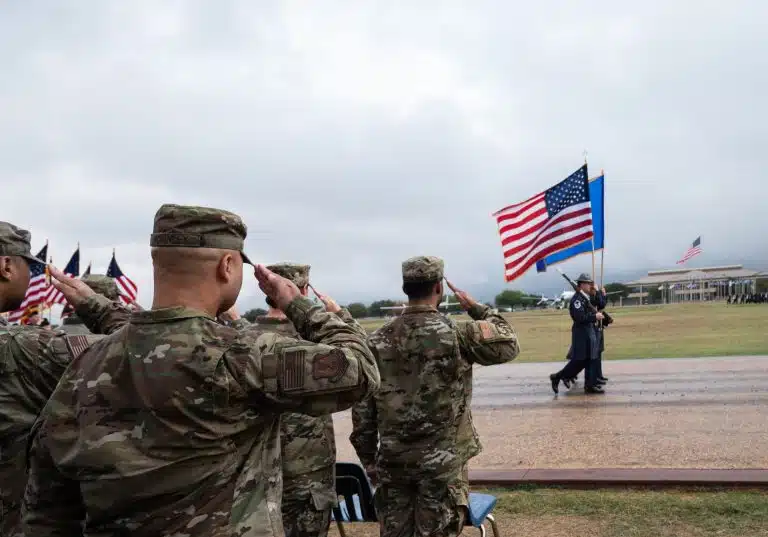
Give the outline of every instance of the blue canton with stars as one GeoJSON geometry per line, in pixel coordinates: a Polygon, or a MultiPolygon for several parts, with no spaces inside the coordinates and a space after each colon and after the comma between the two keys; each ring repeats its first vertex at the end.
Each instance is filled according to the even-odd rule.
{"type": "Polygon", "coordinates": [[[547,190],[545,194],[545,200],[549,218],[553,217],[565,209],[574,205],[590,201],[589,194],[588,175],[586,163],[585,165],[561,182],[547,190]]]}

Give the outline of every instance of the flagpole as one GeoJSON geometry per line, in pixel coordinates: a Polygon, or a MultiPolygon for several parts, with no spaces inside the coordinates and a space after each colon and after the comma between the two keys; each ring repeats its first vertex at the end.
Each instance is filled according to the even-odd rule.
{"type": "MultiPolygon", "coordinates": [[[[592,267],[592,277],[593,283],[596,279],[595,263],[594,242],[594,227],[593,228],[593,233],[591,243],[592,267]]],[[[585,149],[583,153],[585,166],[588,164],[587,159],[587,150],[585,149]]],[[[588,177],[588,171],[587,174],[588,177]]],[[[593,225],[594,226],[594,222],[593,225]]]]}
{"type": "Polygon", "coordinates": [[[603,243],[601,251],[601,264],[600,283],[600,287],[603,287],[604,263],[604,252],[605,248],[604,237],[604,222],[605,218],[604,213],[604,194],[605,186],[604,173],[604,169],[601,169],[601,177],[603,177],[603,197],[602,201],[603,205],[603,211],[602,215],[603,223],[603,227],[602,231],[603,235],[603,243]]]}

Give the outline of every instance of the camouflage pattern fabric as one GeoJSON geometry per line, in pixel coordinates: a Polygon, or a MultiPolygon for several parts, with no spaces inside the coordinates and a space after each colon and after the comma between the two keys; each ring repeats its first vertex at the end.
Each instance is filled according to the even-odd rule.
{"type": "Polygon", "coordinates": [[[85,325],[83,321],[76,313],[73,313],[63,319],[62,320],[61,330],[70,335],[84,335],[91,334],[91,332],[85,325]]]}
{"type": "Polygon", "coordinates": [[[31,244],[31,234],[27,231],[7,222],[0,221],[0,256],[18,256],[25,259],[30,263],[39,264],[40,260],[33,256],[30,250],[31,244]]]}
{"type": "Polygon", "coordinates": [[[291,263],[276,263],[278,264],[268,265],[267,268],[280,276],[290,280],[301,289],[309,284],[309,275],[310,265],[291,263]]]}
{"type": "Polygon", "coordinates": [[[119,300],[119,290],[116,282],[114,278],[105,275],[89,274],[81,277],[81,281],[87,285],[96,292],[112,300],[119,300]]]}
{"type": "MultiPolygon", "coordinates": [[[[382,488],[378,503],[381,520],[422,520],[434,516],[445,523],[445,516],[438,513],[454,512],[456,505],[466,505],[466,495],[456,492],[463,490],[460,477],[468,461],[483,449],[471,419],[472,373],[473,364],[488,365],[504,363],[516,358],[520,351],[516,333],[498,311],[479,304],[469,311],[472,321],[454,322],[430,306],[410,306],[398,317],[374,332],[368,340],[376,359],[381,377],[381,390],[352,408],[353,429],[350,440],[365,467],[376,467],[382,488]],[[407,499],[391,501],[392,497],[407,489],[407,499]],[[419,490],[423,492],[425,502],[412,500],[419,490]]],[[[405,535],[400,524],[382,525],[382,536],[405,535]]]]}
{"type": "Polygon", "coordinates": [[[415,283],[437,281],[441,280],[444,275],[444,263],[442,259],[432,256],[417,256],[408,259],[402,263],[402,275],[404,284],[410,282],[415,283]]]}
{"type": "Polygon", "coordinates": [[[81,351],[94,338],[73,338],[68,343],[62,331],[51,331],[27,325],[10,325],[0,317],[0,536],[21,535],[19,525],[22,499],[27,479],[25,460],[28,437],[35,422],[71,359],[70,345],[81,351]]]}
{"type": "Polygon", "coordinates": [[[455,537],[461,533],[466,523],[469,492],[468,472],[466,464],[460,472],[443,475],[435,475],[430,479],[405,482],[384,482],[378,487],[374,496],[375,507],[381,528],[380,534],[386,536],[428,536],[455,537]]]}
{"type": "Polygon", "coordinates": [[[254,334],[228,327],[201,312],[179,307],[130,313],[127,308],[95,294],[77,311],[96,332],[112,332],[77,358],[67,370],[41,416],[41,425],[31,444],[29,478],[24,501],[24,531],[40,537],[59,535],[121,535],[163,537],[195,536],[218,537],[282,536],[284,528],[281,513],[282,479],[280,451],[280,414],[286,410],[320,416],[348,408],[378,388],[379,376],[374,359],[360,335],[341,320],[302,296],[290,303],[286,313],[303,340],[272,333],[254,334]]]}
{"type": "MultiPolygon", "coordinates": [[[[335,473],[336,451],[334,426],[331,415],[315,417],[291,412],[282,414],[280,422],[281,452],[283,476],[282,516],[286,537],[324,537],[328,533],[331,509],[338,504],[335,492],[335,473]]],[[[253,334],[274,332],[293,337],[300,337],[289,320],[263,316],[258,318],[254,324],[238,319],[236,326],[240,329],[247,329],[253,334]]],[[[345,308],[336,314],[363,337],[367,337],[367,333],[345,308]]]]}

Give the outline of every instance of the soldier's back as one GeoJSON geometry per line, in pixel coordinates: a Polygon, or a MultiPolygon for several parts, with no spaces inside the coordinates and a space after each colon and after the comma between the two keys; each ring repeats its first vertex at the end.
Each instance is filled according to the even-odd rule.
{"type": "Polygon", "coordinates": [[[263,400],[257,406],[245,385],[261,377],[248,359],[251,346],[237,343],[237,331],[182,307],[134,314],[129,325],[100,341],[80,357],[66,373],[45,415],[46,423],[39,437],[62,475],[77,482],[88,517],[86,532],[144,536],[173,534],[229,536],[234,527],[272,528],[264,534],[280,533],[279,503],[280,486],[278,417],[263,400]]]}
{"type": "Polygon", "coordinates": [[[380,440],[378,463],[380,471],[402,474],[408,472],[415,477],[417,472],[436,473],[449,472],[461,467],[465,461],[479,451],[469,412],[469,402],[471,398],[472,364],[460,355],[455,325],[433,307],[407,307],[403,314],[373,333],[368,341],[376,356],[381,378],[381,388],[375,396],[377,418],[380,440]]]}

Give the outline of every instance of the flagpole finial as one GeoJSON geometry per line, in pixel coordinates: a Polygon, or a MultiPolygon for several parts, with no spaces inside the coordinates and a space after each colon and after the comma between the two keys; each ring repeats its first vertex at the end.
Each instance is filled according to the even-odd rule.
{"type": "Polygon", "coordinates": [[[587,164],[587,159],[588,153],[586,149],[583,151],[584,163],[587,164]]]}

